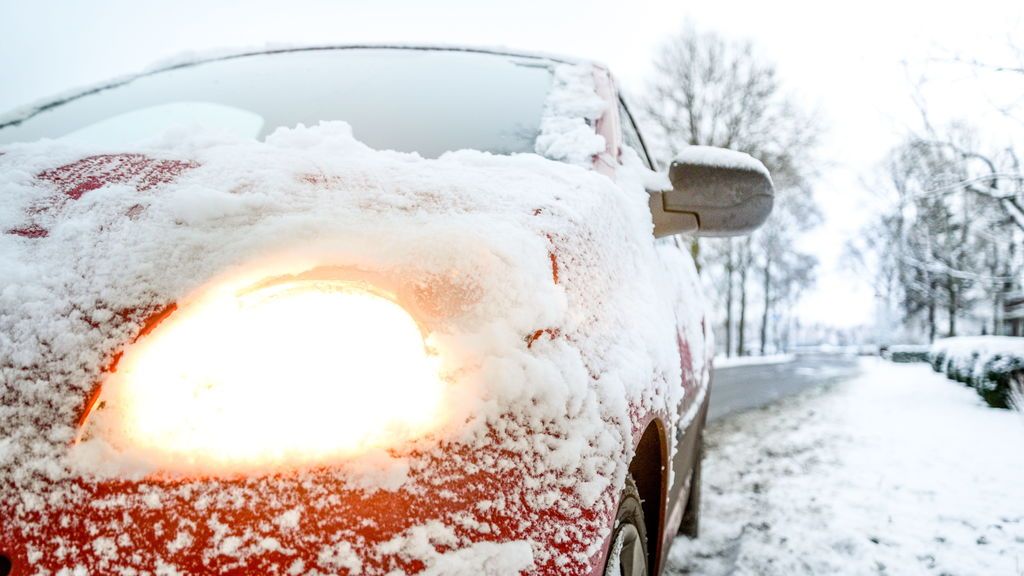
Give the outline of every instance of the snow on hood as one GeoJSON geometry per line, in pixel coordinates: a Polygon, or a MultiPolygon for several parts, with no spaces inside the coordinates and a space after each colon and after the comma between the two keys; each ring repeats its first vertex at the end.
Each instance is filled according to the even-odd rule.
{"type": "MultiPolygon", "coordinates": [[[[428,436],[410,442],[410,449],[336,461],[355,489],[401,489],[415,460],[438,456],[442,441],[471,447],[495,441],[489,430],[538,471],[537,491],[551,490],[551,470],[572,476],[579,507],[614,507],[615,488],[624,480],[633,431],[630,410],[660,410],[674,416],[679,398],[680,365],[669,293],[659,284],[646,191],[627,169],[617,183],[594,171],[528,154],[505,157],[464,150],[431,160],[408,154],[374,151],[355,140],[344,122],[279,130],[262,142],[191,132],[169,133],[129,154],[47,141],[9,146],[0,157],[0,277],[0,478],[0,501],[10,522],[31,522],[56,485],[68,479],[98,483],[111,474],[175,473],[176,464],[148,454],[112,454],[109,447],[94,451],[69,450],[85,403],[114,357],[129,347],[150,316],[174,303],[183,309],[200,290],[228,278],[258,278],[330,267],[368,271],[423,293],[438,295],[427,335],[444,351],[448,414],[444,424],[428,436]],[[103,469],[104,458],[138,463],[136,468],[103,469]],[[535,430],[545,430],[544,442],[529,439],[535,430]]],[[[67,491],[60,506],[76,507],[76,491],[67,491]]],[[[195,490],[217,490],[216,483],[201,483],[195,490]]]]}

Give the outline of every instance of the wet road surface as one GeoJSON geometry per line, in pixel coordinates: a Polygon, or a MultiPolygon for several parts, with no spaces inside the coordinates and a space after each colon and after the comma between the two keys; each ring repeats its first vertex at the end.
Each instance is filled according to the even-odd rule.
{"type": "Polygon", "coordinates": [[[714,371],[708,418],[712,420],[765,405],[816,386],[829,385],[855,376],[859,373],[857,356],[849,354],[815,352],[798,354],[793,361],[779,364],[745,365],[719,368],[714,371]]]}

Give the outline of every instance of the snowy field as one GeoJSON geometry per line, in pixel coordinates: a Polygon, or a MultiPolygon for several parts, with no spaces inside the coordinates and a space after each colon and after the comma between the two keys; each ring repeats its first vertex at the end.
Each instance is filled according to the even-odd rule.
{"type": "Polygon", "coordinates": [[[670,553],[669,574],[717,575],[872,574],[1024,575],[1024,415],[986,407],[973,390],[933,373],[926,364],[898,365],[866,358],[863,376],[824,391],[813,391],[798,399],[712,424],[707,431],[708,453],[704,466],[704,506],[700,539],[679,538],[670,553]]]}

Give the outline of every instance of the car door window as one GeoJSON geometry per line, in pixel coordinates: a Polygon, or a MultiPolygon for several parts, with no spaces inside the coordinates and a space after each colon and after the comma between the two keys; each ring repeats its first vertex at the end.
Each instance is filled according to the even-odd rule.
{"type": "Polygon", "coordinates": [[[619,103],[619,111],[622,136],[622,141],[636,152],[649,169],[654,169],[653,165],[648,155],[642,139],[638,130],[628,110],[623,102],[620,98],[619,103]]]}

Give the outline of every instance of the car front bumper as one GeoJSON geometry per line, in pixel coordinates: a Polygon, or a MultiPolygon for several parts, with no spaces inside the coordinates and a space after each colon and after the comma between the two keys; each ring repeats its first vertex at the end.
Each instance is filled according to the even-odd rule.
{"type": "Polygon", "coordinates": [[[482,450],[452,450],[443,458],[413,458],[398,489],[359,489],[348,472],[335,467],[286,475],[230,479],[110,481],[68,480],[41,484],[18,502],[7,502],[0,518],[0,551],[11,559],[14,576],[61,573],[64,569],[87,574],[391,574],[444,573],[443,566],[463,566],[468,573],[501,574],[521,564],[524,551],[532,557],[530,574],[598,574],[617,495],[611,487],[594,503],[581,502],[574,487],[580,479],[558,472],[538,469],[519,455],[495,447],[482,450]]]}

